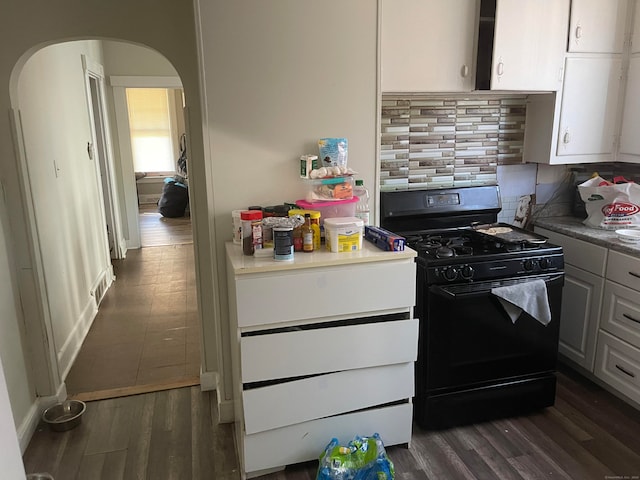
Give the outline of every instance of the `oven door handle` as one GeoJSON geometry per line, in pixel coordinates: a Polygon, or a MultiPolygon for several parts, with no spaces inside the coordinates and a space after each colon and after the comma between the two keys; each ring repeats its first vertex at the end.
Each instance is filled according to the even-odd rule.
{"type": "Polygon", "coordinates": [[[539,277],[528,277],[524,279],[517,279],[489,282],[484,282],[465,284],[466,288],[464,292],[459,292],[447,285],[442,286],[438,285],[431,285],[429,288],[430,293],[449,299],[462,298],[470,298],[489,295],[492,289],[502,286],[511,285],[515,283],[526,283],[532,280],[539,279],[545,280],[548,289],[549,288],[558,284],[562,285],[564,281],[564,273],[539,277]]]}

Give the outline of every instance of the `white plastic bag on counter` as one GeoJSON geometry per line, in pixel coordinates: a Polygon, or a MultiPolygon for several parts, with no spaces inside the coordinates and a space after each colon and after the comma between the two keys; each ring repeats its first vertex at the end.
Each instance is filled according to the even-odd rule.
{"type": "Polygon", "coordinates": [[[620,177],[614,178],[614,183],[608,182],[599,176],[595,176],[581,184],[578,187],[581,198],[585,204],[586,211],[588,216],[583,223],[592,227],[612,230],[632,227],[640,227],[640,186],[635,183],[626,181],[620,177]],[[617,183],[622,181],[626,183],[617,183]]]}

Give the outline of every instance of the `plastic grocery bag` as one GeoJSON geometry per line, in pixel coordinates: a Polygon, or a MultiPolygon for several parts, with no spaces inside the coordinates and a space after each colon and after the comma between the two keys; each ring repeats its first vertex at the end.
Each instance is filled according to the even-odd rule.
{"type": "Polygon", "coordinates": [[[584,203],[588,217],[584,220],[584,224],[592,227],[613,230],[621,228],[640,227],[640,186],[621,177],[614,178],[614,182],[609,182],[596,175],[578,186],[580,196],[584,203]]]}
{"type": "Polygon", "coordinates": [[[316,479],[321,480],[394,480],[394,468],[393,464],[386,454],[380,435],[375,433],[370,437],[363,437],[357,436],[345,446],[341,446],[336,438],[332,439],[320,457],[320,462],[316,479]]]}

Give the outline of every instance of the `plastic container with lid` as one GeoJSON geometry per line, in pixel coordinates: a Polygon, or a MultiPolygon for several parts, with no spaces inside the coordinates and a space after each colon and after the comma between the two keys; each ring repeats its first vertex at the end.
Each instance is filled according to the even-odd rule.
{"type": "Polygon", "coordinates": [[[333,218],[325,219],[324,225],[326,248],[331,252],[350,252],[362,250],[362,234],[364,226],[364,222],[360,219],[356,217],[337,217],[333,218]]]}
{"type": "Polygon", "coordinates": [[[321,212],[320,222],[321,227],[322,227],[327,218],[342,217],[354,217],[356,212],[356,205],[358,201],[358,197],[355,196],[348,200],[329,202],[314,202],[312,203],[305,200],[297,200],[296,205],[304,210],[311,210],[321,212]]]}
{"type": "Polygon", "coordinates": [[[321,202],[347,200],[353,198],[353,191],[354,181],[351,176],[345,176],[341,177],[333,177],[318,179],[306,180],[308,191],[306,197],[306,201],[311,202],[321,202]]]}
{"type": "Polygon", "coordinates": [[[232,210],[232,223],[233,243],[240,245],[242,242],[242,229],[241,212],[244,210],[232,210]]]}

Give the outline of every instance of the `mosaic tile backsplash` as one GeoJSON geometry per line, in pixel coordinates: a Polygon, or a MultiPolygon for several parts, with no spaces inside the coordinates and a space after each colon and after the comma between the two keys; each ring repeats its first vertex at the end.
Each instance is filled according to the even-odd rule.
{"type": "Polygon", "coordinates": [[[416,189],[433,189],[497,184],[497,165],[522,164],[526,106],[526,96],[508,96],[484,95],[471,98],[383,95],[382,100],[381,131],[381,191],[416,189]]]}

